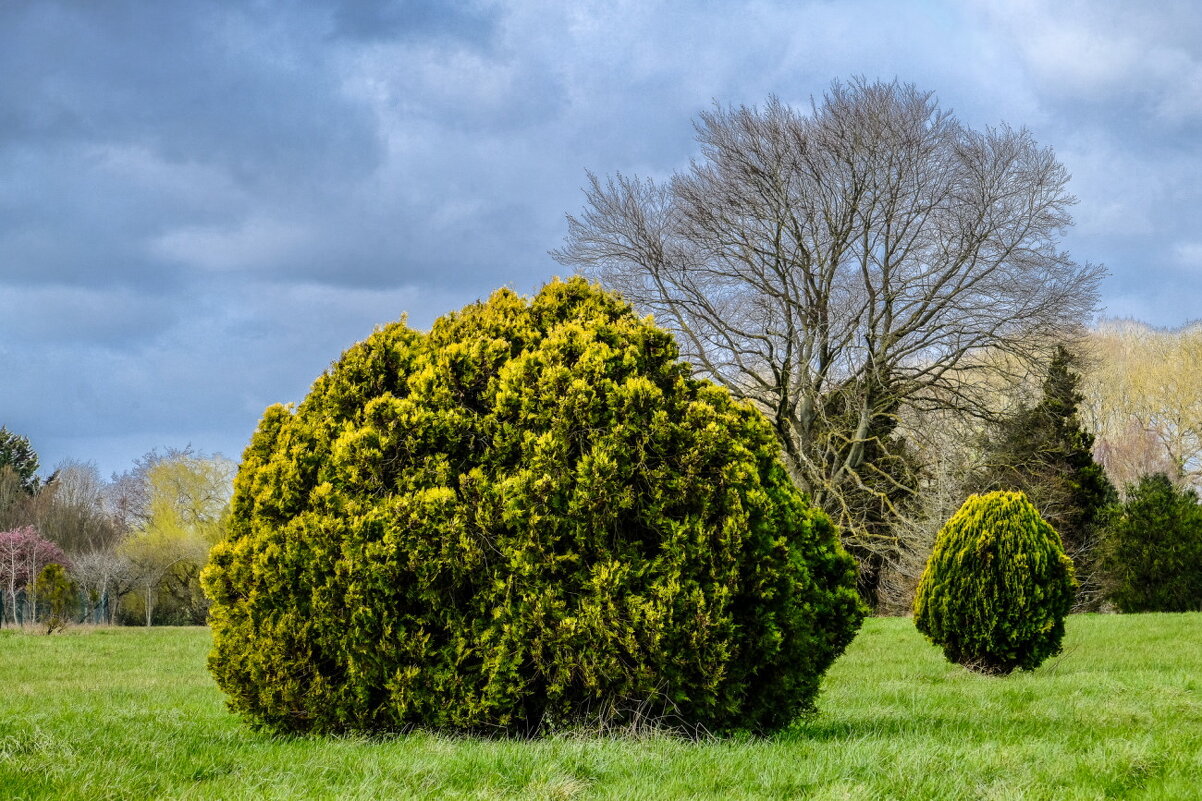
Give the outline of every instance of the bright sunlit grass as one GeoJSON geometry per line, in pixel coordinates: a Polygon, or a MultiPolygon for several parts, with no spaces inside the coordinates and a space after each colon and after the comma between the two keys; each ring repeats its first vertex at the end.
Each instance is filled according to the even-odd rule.
{"type": "Polygon", "coordinates": [[[692,742],[671,738],[564,737],[537,741],[487,741],[420,734],[382,741],[359,739],[276,739],[250,731],[228,713],[204,666],[209,641],[207,629],[113,629],[45,636],[0,632],[0,799],[408,799],[412,798],[681,799],[803,798],[826,799],[1001,799],[1202,798],[1202,615],[1075,616],[1069,623],[1064,653],[1036,671],[1000,679],[973,675],[947,662],[902,619],[872,619],[829,674],[820,700],[821,714],[774,738],[692,742]]]}

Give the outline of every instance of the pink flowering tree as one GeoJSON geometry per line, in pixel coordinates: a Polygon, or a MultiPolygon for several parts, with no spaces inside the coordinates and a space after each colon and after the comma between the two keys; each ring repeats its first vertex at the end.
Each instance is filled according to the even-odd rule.
{"type": "MultiPolygon", "coordinates": [[[[57,564],[68,566],[68,561],[60,548],[52,542],[41,537],[33,527],[26,526],[0,533],[0,589],[4,594],[4,614],[0,619],[1,625],[6,617],[17,623],[18,594],[30,587],[41,570],[48,564],[57,564]]],[[[36,608],[32,598],[28,598],[27,608],[32,609],[36,608]]],[[[27,622],[32,622],[34,615],[30,614],[27,622]]]]}

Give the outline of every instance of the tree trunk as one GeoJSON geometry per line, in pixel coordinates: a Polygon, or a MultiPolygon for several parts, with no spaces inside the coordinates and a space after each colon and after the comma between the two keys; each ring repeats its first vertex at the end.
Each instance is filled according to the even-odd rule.
{"type": "Polygon", "coordinates": [[[10,608],[9,613],[11,614],[13,625],[17,626],[19,622],[18,619],[18,609],[15,583],[11,584],[10,585],[8,594],[10,603],[10,608]]]}

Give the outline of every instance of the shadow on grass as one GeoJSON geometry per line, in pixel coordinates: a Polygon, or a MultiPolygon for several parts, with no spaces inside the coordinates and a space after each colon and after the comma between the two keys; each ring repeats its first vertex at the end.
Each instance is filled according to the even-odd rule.
{"type": "Polygon", "coordinates": [[[854,719],[832,719],[820,717],[801,721],[779,736],[784,740],[825,742],[922,736],[943,739],[955,732],[958,736],[966,733],[964,716],[915,715],[898,713],[889,715],[859,716],[854,719]]]}

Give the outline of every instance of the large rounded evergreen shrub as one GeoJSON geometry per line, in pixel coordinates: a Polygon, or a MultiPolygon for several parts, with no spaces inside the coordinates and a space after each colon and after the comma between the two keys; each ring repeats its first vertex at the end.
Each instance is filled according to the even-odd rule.
{"type": "Polygon", "coordinates": [[[792,486],[778,460],[778,444],[762,416],[710,383],[692,379],[671,337],[614,295],[575,278],[549,284],[529,302],[507,290],[438,320],[426,335],[395,322],[346,351],[297,408],[271,406],[255,432],[237,476],[229,537],[215,548],[202,581],[213,602],[211,669],[233,709],[276,731],[398,730],[414,726],[480,732],[533,732],[574,724],[624,724],[657,716],[714,731],[778,728],[812,707],[821,675],[854,636],[863,614],[854,589],[854,563],[839,546],[833,525],[792,486]]]}
{"type": "Polygon", "coordinates": [[[1016,669],[1031,670],[1060,651],[1065,618],[1072,605],[1076,584],[1071,560],[1066,556],[1059,536],[1021,492],[994,492],[970,497],[939,532],[932,553],[917,588],[914,611],[915,626],[934,643],[942,647],[947,659],[985,673],[1007,674],[1016,669]]]}

